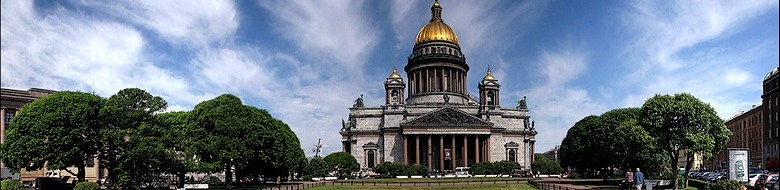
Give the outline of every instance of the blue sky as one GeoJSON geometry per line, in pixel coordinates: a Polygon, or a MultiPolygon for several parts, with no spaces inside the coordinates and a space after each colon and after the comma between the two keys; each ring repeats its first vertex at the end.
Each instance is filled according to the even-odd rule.
{"type": "MultiPolygon", "coordinates": [[[[269,110],[271,114],[289,124],[299,137],[308,156],[319,137],[326,145],[324,154],[341,150],[339,133],[341,119],[348,118],[348,108],[360,94],[364,94],[367,106],[382,105],[383,82],[394,66],[403,67],[411,50],[416,33],[430,18],[430,1],[349,1],[345,0],[289,1],[191,1],[187,0],[89,1],[45,1],[3,0],[1,5],[2,21],[0,40],[1,87],[22,89],[37,88],[86,91],[107,97],[124,88],[137,87],[163,97],[169,102],[169,110],[190,110],[199,102],[227,93],[239,96],[246,104],[269,110]]],[[[652,95],[687,92],[712,105],[723,119],[761,102],[761,82],[765,74],[780,63],[778,56],[778,0],[724,1],[524,1],[442,0],[443,18],[458,34],[461,46],[470,66],[468,84],[472,95],[477,93],[476,84],[485,74],[488,64],[501,84],[502,106],[512,107],[525,95],[538,131],[536,152],[543,152],[557,145],[574,122],[588,115],[597,115],[614,108],[639,106],[652,95]]]]}

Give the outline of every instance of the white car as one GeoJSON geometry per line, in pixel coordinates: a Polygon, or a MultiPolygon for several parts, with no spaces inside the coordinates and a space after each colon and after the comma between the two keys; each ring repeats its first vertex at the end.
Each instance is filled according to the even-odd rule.
{"type": "Polygon", "coordinates": [[[749,174],[748,179],[749,181],[748,182],[749,186],[755,186],[755,184],[757,180],[761,174],[757,173],[752,173],[754,174],[749,174]]]}

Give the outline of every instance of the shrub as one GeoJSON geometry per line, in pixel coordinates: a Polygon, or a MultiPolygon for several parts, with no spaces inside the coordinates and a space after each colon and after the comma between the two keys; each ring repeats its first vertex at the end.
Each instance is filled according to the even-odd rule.
{"type": "Polygon", "coordinates": [[[377,165],[373,168],[375,172],[382,174],[386,174],[389,177],[393,177],[397,176],[401,174],[406,171],[405,165],[393,162],[384,162],[377,165]]]}
{"type": "Polygon", "coordinates": [[[716,183],[710,183],[706,185],[704,189],[713,190],[735,190],[740,188],[741,184],[741,183],[735,180],[721,180],[723,181],[719,181],[716,183]]]}
{"type": "Polygon", "coordinates": [[[573,179],[579,179],[580,177],[580,175],[576,172],[570,172],[569,176],[568,177],[568,178],[573,179]]]}
{"type": "Polygon", "coordinates": [[[515,169],[519,168],[520,166],[518,163],[504,160],[505,161],[495,162],[493,164],[495,169],[497,173],[498,174],[511,174],[513,173],[515,169]]]}
{"type": "Polygon", "coordinates": [[[98,184],[94,182],[78,182],[74,188],[74,190],[100,190],[100,188],[98,184]]]}
{"type": "Polygon", "coordinates": [[[13,179],[5,179],[7,180],[2,180],[2,182],[0,182],[0,189],[3,190],[24,190],[23,185],[21,181],[13,179]]]}
{"type": "Polygon", "coordinates": [[[477,175],[494,174],[495,172],[493,164],[488,162],[481,162],[473,165],[471,168],[474,174],[477,175]]]}
{"type": "Polygon", "coordinates": [[[410,166],[405,166],[405,169],[402,175],[409,175],[407,176],[416,175],[425,175],[427,172],[427,168],[423,166],[419,165],[408,165],[410,166]]]}
{"type": "Polygon", "coordinates": [[[312,181],[312,179],[313,179],[311,175],[304,175],[303,178],[304,181],[312,181]]]}

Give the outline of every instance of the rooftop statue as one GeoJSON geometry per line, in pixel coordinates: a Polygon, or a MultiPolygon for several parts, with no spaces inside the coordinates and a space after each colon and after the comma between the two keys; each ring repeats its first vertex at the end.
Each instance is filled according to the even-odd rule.
{"type": "Polygon", "coordinates": [[[516,108],[519,109],[528,109],[527,106],[526,99],[525,95],[522,100],[519,101],[516,108]]]}
{"type": "Polygon", "coordinates": [[[363,108],[364,106],[363,97],[362,93],[359,98],[354,101],[353,108],[363,108]]]}

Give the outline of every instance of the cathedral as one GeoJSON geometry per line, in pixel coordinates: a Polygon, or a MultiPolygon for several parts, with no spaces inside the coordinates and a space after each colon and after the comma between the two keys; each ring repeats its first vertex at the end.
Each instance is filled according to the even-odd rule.
{"type": "Polygon", "coordinates": [[[432,171],[452,171],[457,167],[468,167],[480,162],[510,161],[519,163],[523,169],[529,169],[534,159],[534,147],[536,131],[530,117],[525,98],[519,101],[514,108],[501,107],[500,84],[488,68],[484,76],[477,86],[478,96],[471,95],[468,90],[466,77],[470,67],[459,45],[458,35],[441,18],[442,8],[437,0],[431,7],[432,18],[429,23],[422,27],[417,34],[413,49],[404,68],[407,75],[405,79],[398,74],[397,68],[393,68],[392,72],[384,82],[385,94],[384,105],[377,107],[365,107],[362,94],[349,109],[349,119],[342,122],[341,136],[344,151],[354,156],[363,170],[369,171],[380,162],[393,162],[411,165],[424,165],[432,171]]]}

